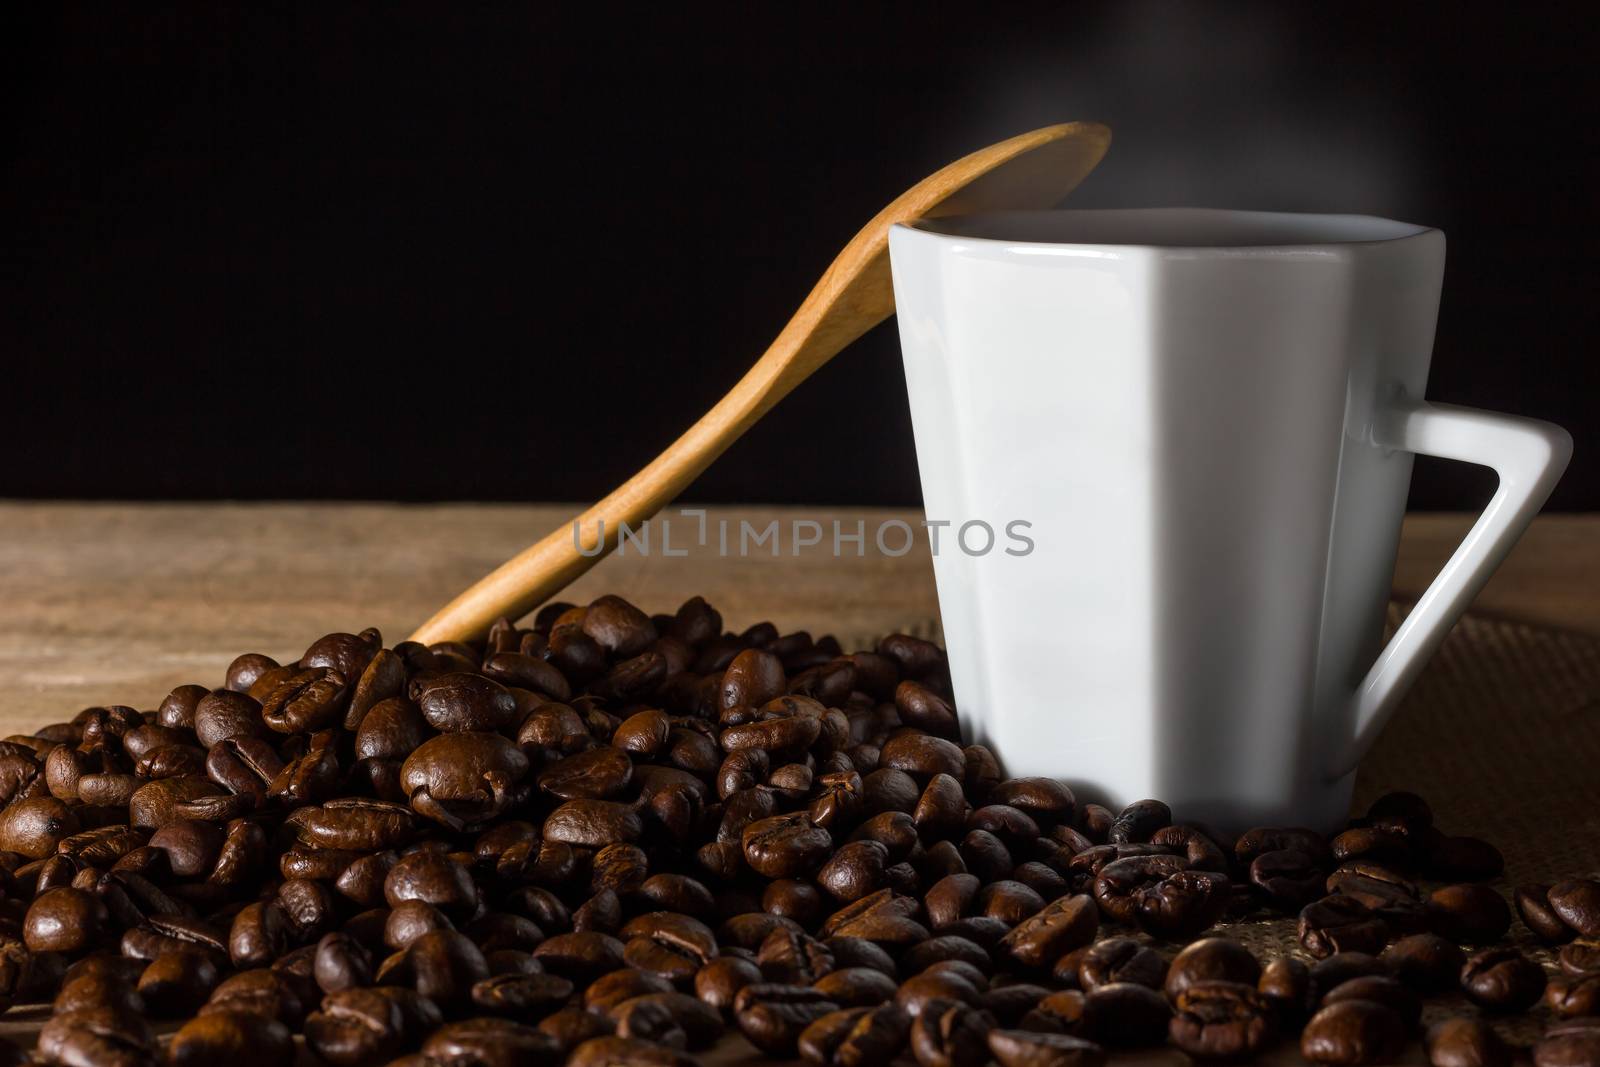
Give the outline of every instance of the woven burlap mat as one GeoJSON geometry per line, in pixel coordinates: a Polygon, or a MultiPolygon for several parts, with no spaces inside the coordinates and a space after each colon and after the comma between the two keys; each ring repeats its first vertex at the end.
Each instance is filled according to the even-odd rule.
{"type": "MultiPolygon", "coordinates": [[[[1407,790],[1426,797],[1443,832],[1481,837],[1499,846],[1506,859],[1506,873],[1493,884],[1509,899],[1516,885],[1600,872],[1600,638],[1470,615],[1455,627],[1361,767],[1354,800],[1357,813],[1386,791],[1407,790]]],[[[1300,955],[1292,920],[1231,923],[1226,932],[1247,942],[1262,956],[1300,955]]],[[[1523,1042],[1535,1039],[1549,1018],[1542,1006],[1536,1014],[1497,1021],[1504,1035],[1523,1042]]],[[[1514,921],[1511,938],[1555,973],[1553,954],[1514,921]]],[[[1430,1000],[1427,1019],[1473,1011],[1463,999],[1430,1000]]],[[[1390,627],[1402,619],[1409,604],[1390,606],[1390,627]]]]}

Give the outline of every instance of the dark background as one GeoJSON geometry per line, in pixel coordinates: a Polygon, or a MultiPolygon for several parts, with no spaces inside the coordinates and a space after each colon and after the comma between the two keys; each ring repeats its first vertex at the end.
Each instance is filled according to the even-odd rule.
{"type": "MultiPolygon", "coordinates": [[[[1451,249],[1430,397],[1551,418],[1574,431],[1578,454],[1552,506],[1600,510],[1600,465],[1590,449],[1597,307],[1597,22],[1579,5],[1446,11],[1434,5],[1145,4],[895,6],[743,5],[694,13],[406,5],[303,11],[43,5],[9,32],[1,193],[7,231],[0,339],[5,371],[0,496],[142,498],[588,499],[626,477],[712,403],[760,352],[846,238],[897,192],[958,155],[1021,130],[1068,119],[1102,119],[1117,133],[1108,159],[1073,198],[1074,206],[1201,205],[1382,214],[1445,228],[1451,249]]],[[[913,504],[920,497],[893,324],[876,330],[790,398],[686,494],[703,501],[913,504]]],[[[1482,471],[1419,463],[1414,506],[1476,507],[1494,484],[1482,471]]]]}

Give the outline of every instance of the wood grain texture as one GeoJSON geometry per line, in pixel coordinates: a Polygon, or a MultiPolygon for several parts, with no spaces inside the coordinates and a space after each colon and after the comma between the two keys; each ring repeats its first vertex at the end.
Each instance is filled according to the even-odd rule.
{"type": "Polygon", "coordinates": [[[453,598],[411,636],[424,643],[480,637],[497,617],[520,615],[572,582],[618,543],[620,526],[640,523],[670,502],[767,411],[845,347],[894,312],[887,235],[894,224],[937,215],[1001,208],[1044,208],[1056,205],[1100,162],[1110,141],[1110,130],[1093,123],[1068,123],[1030,131],[966,155],[913,186],[880,211],[844,247],[763,355],[716,405],[639,472],[569,523],[563,522],[453,598]]]}
{"type": "MultiPolygon", "coordinates": [[[[184,504],[139,505],[0,503],[0,731],[9,732],[64,718],[92,704],[114,702],[152,707],[174,686],[186,682],[217,683],[231,657],[248,649],[290,660],[323,632],[377,625],[393,643],[445,598],[544,529],[573,514],[568,505],[184,504]]],[[[652,611],[669,611],[689,595],[706,594],[739,629],[768,617],[781,628],[836,633],[846,644],[937,617],[937,605],[925,539],[900,558],[878,552],[870,531],[894,518],[918,528],[920,512],[883,509],[710,509],[707,546],[695,544],[698,519],[668,512],[674,557],[663,556],[658,519],[652,555],[615,554],[577,582],[564,598],[582,600],[613,591],[652,611]],[[739,523],[759,530],[776,521],[785,535],[781,554],[736,555],[739,523]],[[824,543],[793,550],[788,533],[795,522],[819,522],[824,543]],[[836,558],[830,542],[834,520],[847,537],[861,524],[868,534],[863,556],[847,541],[836,558]],[[734,554],[718,555],[718,522],[728,522],[734,554]]],[[[1600,516],[1541,517],[1480,597],[1474,611],[1600,633],[1600,516]]],[[[1407,517],[1396,574],[1396,594],[1415,597],[1447,557],[1472,517],[1430,514],[1407,517]]]]}

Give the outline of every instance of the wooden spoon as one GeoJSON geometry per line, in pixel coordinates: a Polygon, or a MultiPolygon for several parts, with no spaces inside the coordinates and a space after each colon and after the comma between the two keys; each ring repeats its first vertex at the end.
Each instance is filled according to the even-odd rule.
{"type": "Polygon", "coordinates": [[[833,356],[894,312],[887,234],[893,223],[984,210],[1054,207],[1098,164],[1110,142],[1110,130],[1095,123],[1069,123],[1042,128],[986,147],[947,166],[912,187],[884,208],[846,245],[766,352],[726,396],[646,467],[574,520],[518,554],[454,599],[414,633],[411,639],[424,643],[479,638],[498,617],[519,618],[582,574],[615,547],[620,524],[636,527],[672,500],[768,410],[833,356]]]}

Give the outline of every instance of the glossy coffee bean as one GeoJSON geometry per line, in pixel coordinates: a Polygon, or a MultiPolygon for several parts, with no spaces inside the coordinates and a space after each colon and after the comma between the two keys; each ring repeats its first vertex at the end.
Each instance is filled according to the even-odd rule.
{"type": "Polygon", "coordinates": [[[735,997],[733,1015],[739,1029],[749,1041],[765,1054],[777,1057],[791,1057],[795,1055],[801,1035],[813,1022],[839,1009],[839,1005],[808,986],[755,983],[743,987],[735,997]]]}
{"type": "Polygon", "coordinates": [[[1463,1016],[1444,1020],[1430,1027],[1425,1037],[1425,1048],[1431,1067],[1511,1067],[1512,1053],[1491,1025],[1480,1019],[1463,1016]]]}
{"type": "Polygon", "coordinates": [[[1298,922],[1298,934],[1301,945],[1314,957],[1322,958],[1340,951],[1379,952],[1389,938],[1389,929],[1386,923],[1368,907],[1352,897],[1340,894],[1328,897],[1310,904],[1301,911],[1298,922]]]}
{"type": "Polygon", "coordinates": [[[1562,976],[1550,980],[1545,989],[1544,1000],[1546,1004],[1555,1015],[1562,1018],[1572,1018],[1584,1016],[1600,1016],[1600,975],[1578,978],[1562,976]]]}
{"type": "Polygon", "coordinates": [[[1405,1025],[1400,1015],[1382,1004],[1359,998],[1329,1004],[1316,1013],[1306,1025],[1300,1040],[1300,1053],[1310,1062],[1343,1065],[1358,1065],[1390,1062],[1400,1055],[1405,1045],[1405,1025]]]}
{"type": "Polygon", "coordinates": [[[1503,947],[1483,950],[1469,957],[1463,967],[1460,976],[1461,990],[1475,1003],[1486,1010],[1496,1012],[1509,1012],[1526,1010],[1539,1000],[1545,991],[1546,979],[1542,967],[1513,948],[1503,947]]]}
{"type": "Polygon", "coordinates": [[[995,1029],[988,1032],[988,1043],[991,1054],[1002,1067],[1098,1067],[1106,1062],[1107,1056],[1102,1047],[1090,1041],[1064,1034],[995,1029]]]}
{"type": "Polygon", "coordinates": [[[1582,938],[1600,938],[1600,879],[1579,878],[1565,880],[1552,885],[1547,895],[1550,908],[1564,923],[1582,938]]]}
{"type": "Polygon", "coordinates": [[[248,1067],[279,1067],[293,1058],[294,1048],[290,1032],[280,1021],[253,1012],[229,1010],[199,1016],[187,1023],[174,1034],[168,1047],[167,1062],[174,1067],[200,1067],[224,1063],[248,1067]]]}
{"type": "Polygon", "coordinates": [[[1533,1048],[1532,1056],[1535,1067],[1583,1067],[1600,1062],[1600,1019],[1589,1017],[1557,1022],[1548,1027],[1533,1048]]]}
{"type": "Polygon", "coordinates": [[[1176,955],[1168,966],[1163,990],[1173,1004],[1188,987],[1201,983],[1218,981],[1254,986],[1261,975],[1261,964],[1242,942],[1229,938],[1213,937],[1194,942],[1176,955]]]}

